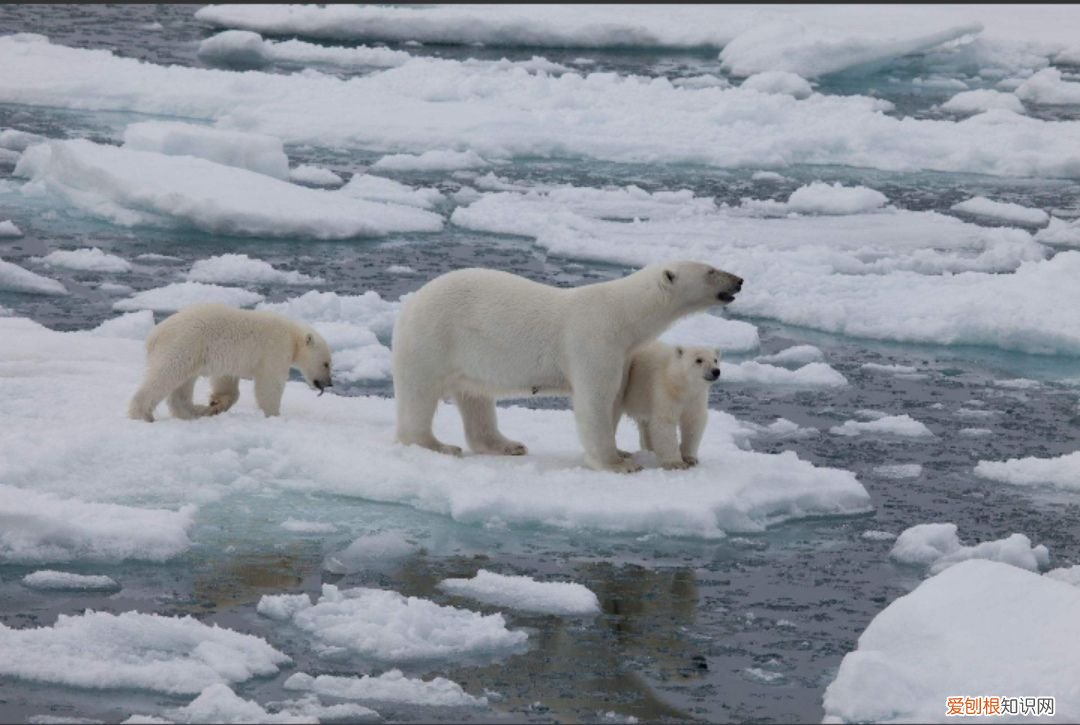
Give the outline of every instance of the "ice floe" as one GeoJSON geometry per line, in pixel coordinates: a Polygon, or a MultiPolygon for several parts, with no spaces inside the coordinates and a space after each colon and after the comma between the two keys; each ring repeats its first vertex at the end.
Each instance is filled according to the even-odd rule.
{"type": "Polygon", "coordinates": [[[824,362],[824,353],[814,345],[798,345],[786,348],[772,355],[761,356],[757,357],[757,362],[775,365],[803,365],[815,362],[824,362]]]}
{"type": "Polygon", "coordinates": [[[503,575],[481,569],[471,579],[451,578],[440,581],[437,586],[448,594],[475,600],[486,604],[505,607],[521,611],[560,615],[581,615],[596,614],[600,612],[600,603],[595,594],[585,586],[570,582],[542,582],[526,576],[503,575]]]}
{"type": "Polygon", "coordinates": [[[815,182],[793,191],[786,203],[769,200],[760,201],[748,199],[744,199],[739,211],[762,216],[785,216],[789,214],[844,215],[871,212],[885,205],[888,200],[886,195],[864,186],[846,187],[838,182],[831,184],[815,182]]]}
{"type": "MultiPolygon", "coordinates": [[[[375,397],[316,396],[301,383],[286,384],[281,418],[265,419],[255,406],[248,383],[242,383],[240,403],[225,415],[194,421],[172,421],[167,414],[154,424],[125,419],[125,407],[145,364],[142,341],[77,332],[53,332],[22,318],[0,317],[0,369],[4,382],[8,430],[0,439],[0,472],[18,517],[30,522],[24,535],[43,536],[54,526],[70,527],[80,516],[100,523],[85,549],[102,561],[151,552],[163,557],[186,550],[191,510],[174,511],[182,506],[220,500],[230,493],[293,490],[401,504],[464,523],[716,538],[731,532],[757,532],[791,519],[863,513],[871,509],[868,493],[851,472],[814,466],[791,453],[763,454],[741,448],[754,430],[727,413],[711,410],[697,468],[674,473],[651,467],[629,478],[585,469],[571,410],[500,409],[500,428],[530,446],[529,456],[514,458],[468,455],[463,460],[393,443],[394,400],[375,397]],[[40,499],[53,524],[43,527],[21,512],[40,499]],[[131,522],[123,527],[109,524],[109,518],[131,522]]],[[[374,295],[349,296],[312,292],[283,304],[263,306],[300,318],[355,319],[371,330],[388,331],[397,306],[374,295]]],[[[442,405],[435,418],[436,435],[455,444],[463,440],[460,416],[452,406],[442,405]]],[[[621,426],[618,444],[636,450],[637,436],[631,425],[621,426]]],[[[32,554],[42,548],[36,541],[23,548],[32,554]]],[[[76,558],[61,548],[64,560],[76,558]]]]}
{"type": "Polygon", "coordinates": [[[89,334],[104,337],[114,337],[142,341],[146,339],[155,324],[153,311],[149,309],[145,309],[122,314],[104,321],[97,327],[90,330],[89,334]]]}
{"type": "Polygon", "coordinates": [[[382,157],[373,164],[371,168],[391,171],[449,171],[482,167],[487,166],[488,162],[473,151],[431,150],[418,155],[408,154],[395,154],[382,157]]]}
{"type": "Polygon", "coordinates": [[[1050,486],[1063,489],[1080,490],[1080,451],[1048,458],[1031,457],[1011,458],[1005,461],[979,461],[974,470],[975,476],[1020,486],[1050,486]]]}
{"type": "Polygon", "coordinates": [[[130,297],[113,303],[113,309],[119,311],[151,310],[157,312],[173,312],[192,304],[213,302],[240,307],[252,306],[264,299],[263,295],[242,288],[192,282],[181,282],[139,292],[130,297]]]}
{"type": "Polygon", "coordinates": [[[729,363],[725,361],[721,363],[721,376],[718,383],[746,384],[835,388],[845,386],[849,383],[842,374],[824,362],[811,362],[794,369],[761,363],[756,361],[746,361],[739,363],[729,363]]]}
{"type": "Polygon", "coordinates": [[[1017,87],[1014,92],[1017,97],[1025,101],[1038,104],[1053,105],[1080,105],[1080,82],[1070,82],[1065,80],[1060,70],[1056,68],[1046,68],[1033,75],[1017,87]]]}
{"type": "Polygon", "coordinates": [[[23,193],[52,193],[83,212],[122,226],[189,226],[208,232],[234,235],[334,239],[385,234],[394,231],[438,231],[443,225],[440,217],[430,212],[401,205],[370,202],[343,191],[326,191],[298,186],[267,175],[190,156],[171,156],[160,153],[108,146],[80,139],[37,145],[25,151],[14,173],[30,180],[23,193]]]}
{"type": "Polygon", "coordinates": [[[227,30],[201,41],[197,52],[200,59],[211,64],[240,68],[258,68],[274,63],[307,64],[321,64],[347,68],[386,68],[400,66],[411,58],[409,53],[382,47],[330,47],[294,39],[281,41],[266,40],[256,32],[237,30],[227,30]]]}
{"type": "Polygon", "coordinates": [[[258,637],[204,624],[189,616],[179,618],[133,612],[117,614],[90,611],[78,616],[60,615],[53,626],[13,629],[0,624],[0,674],[26,680],[96,689],[142,689],[175,694],[198,693],[210,685],[243,682],[253,677],[277,674],[280,665],[290,661],[288,657],[258,637]]]}
{"type": "Polygon", "coordinates": [[[757,327],[747,322],[729,319],[715,315],[703,313],[689,316],[678,321],[660,336],[661,341],[671,345],[706,346],[716,347],[723,353],[745,352],[756,349],[761,345],[757,327]]]}
{"type": "Polygon", "coordinates": [[[906,414],[883,416],[869,421],[861,421],[849,420],[840,425],[830,428],[829,432],[835,435],[848,436],[856,436],[864,434],[901,437],[906,438],[927,438],[934,435],[926,425],[906,414]]]}
{"type": "Polygon", "coordinates": [[[1046,572],[1043,576],[1075,586],[1080,587],[1080,565],[1072,565],[1074,566],[1057,568],[1046,572]]]}
{"type": "Polygon", "coordinates": [[[110,577],[102,575],[84,575],[52,570],[38,570],[23,577],[21,583],[28,588],[46,591],[64,591],[68,590],[89,591],[112,591],[120,589],[120,585],[110,577]]]}
{"type": "Polygon", "coordinates": [[[978,89],[959,92],[939,106],[942,110],[954,113],[967,114],[979,113],[995,109],[1003,109],[1017,113],[1024,113],[1024,106],[1014,93],[1006,93],[990,89],[978,89]]]}
{"type": "Polygon", "coordinates": [[[386,662],[395,662],[460,657],[483,653],[515,651],[523,646],[528,636],[524,631],[508,629],[501,613],[486,615],[464,609],[439,605],[432,601],[416,597],[407,597],[392,591],[368,588],[338,589],[335,585],[324,584],[318,601],[313,604],[305,595],[298,595],[307,601],[299,601],[295,595],[264,595],[258,605],[259,613],[271,618],[288,622],[310,636],[317,652],[324,655],[347,652],[386,662]],[[283,606],[281,597],[287,597],[287,606],[283,606]]]}
{"type": "Polygon", "coordinates": [[[1044,210],[1025,207],[1016,203],[998,202],[979,196],[952,205],[951,210],[976,216],[994,219],[1009,223],[1036,226],[1042,226],[1048,224],[1049,216],[1044,210]]]}
{"type": "Polygon", "coordinates": [[[402,560],[414,555],[420,550],[419,546],[405,537],[400,531],[384,531],[359,537],[342,550],[328,556],[324,564],[324,569],[333,573],[343,574],[398,565],[402,560]]]}
{"type": "Polygon", "coordinates": [[[181,122],[147,121],[128,125],[123,133],[124,146],[133,150],[151,151],[174,156],[191,156],[205,159],[228,166],[244,169],[282,179],[290,178],[288,160],[281,140],[272,136],[254,133],[224,130],[181,122]]]}
{"type": "Polygon", "coordinates": [[[297,271],[283,271],[275,268],[268,262],[242,254],[224,254],[205,259],[197,260],[186,274],[186,279],[193,282],[210,283],[247,283],[303,285],[322,284],[324,280],[316,276],[307,275],[297,271]]]}
{"type": "Polygon", "coordinates": [[[916,525],[907,529],[900,534],[889,556],[899,563],[928,567],[928,573],[934,575],[967,559],[986,559],[1001,562],[1032,571],[1044,570],[1049,564],[1049,550],[1041,544],[1033,547],[1029,538],[1023,534],[1015,533],[1003,539],[966,546],[960,542],[955,523],[928,523],[916,525]]]}
{"type": "Polygon", "coordinates": [[[283,684],[286,690],[313,692],[323,696],[356,700],[441,707],[480,707],[487,704],[486,698],[473,696],[464,691],[460,685],[443,677],[437,677],[427,680],[407,677],[399,670],[393,669],[377,676],[346,677],[327,675],[312,676],[301,672],[291,675],[283,684]]]}
{"type": "Polygon", "coordinates": [[[1036,241],[1045,244],[1055,246],[1080,248],[1080,221],[1075,220],[1068,222],[1051,216],[1046,227],[1038,231],[1035,236],[1036,241]]]}
{"type": "Polygon", "coordinates": [[[129,272],[132,268],[131,263],[121,257],[106,253],[97,247],[72,250],[57,250],[35,260],[50,266],[82,271],[87,271],[121,273],[129,272]]]}
{"type": "Polygon", "coordinates": [[[1014,697],[1056,695],[1055,717],[1066,721],[1080,718],[1080,693],[1075,686],[1075,673],[1080,667],[1080,650],[1060,645],[1080,639],[1080,589],[1006,564],[969,560],[921,583],[914,591],[894,601],[872,621],[859,638],[857,648],[845,656],[835,678],[823,694],[826,722],[946,722],[947,697],[987,695],[1014,697]]]}
{"type": "Polygon", "coordinates": [[[328,169],[310,165],[301,165],[289,170],[290,181],[311,186],[330,188],[336,188],[345,183],[342,177],[328,169]]]}
{"type": "Polygon", "coordinates": [[[383,202],[421,209],[427,209],[442,201],[444,197],[436,188],[414,188],[389,179],[369,174],[356,174],[349,181],[338,193],[344,195],[372,201],[383,202]]]}
{"type": "Polygon", "coordinates": [[[813,89],[809,82],[797,74],[785,71],[765,71],[749,76],[739,86],[745,90],[754,90],[762,93],[785,94],[798,99],[803,99],[811,95],[813,89]]]}
{"type": "Polygon", "coordinates": [[[16,238],[22,236],[22,231],[10,220],[0,221],[0,238],[16,238]]]}
{"type": "Polygon", "coordinates": [[[12,263],[0,259],[0,291],[44,295],[67,295],[68,291],[61,282],[37,274],[12,263]]]}

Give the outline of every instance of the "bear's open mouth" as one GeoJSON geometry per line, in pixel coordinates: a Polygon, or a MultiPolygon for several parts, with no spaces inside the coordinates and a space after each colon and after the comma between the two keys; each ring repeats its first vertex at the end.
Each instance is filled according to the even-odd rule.
{"type": "Polygon", "coordinates": [[[725,292],[720,292],[717,297],[718,300],[725,303],[730,303],[735,299],[735,295],[733,293],[725,292]]]}

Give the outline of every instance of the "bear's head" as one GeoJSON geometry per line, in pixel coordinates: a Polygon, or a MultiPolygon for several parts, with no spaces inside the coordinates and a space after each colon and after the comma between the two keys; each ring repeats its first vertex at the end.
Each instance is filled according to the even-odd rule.
{"type": "Polygon", "coordinates": [[[331,353],[329,347],[320,334],[309,328],[303,332],[303,338],[299,344],[293,364],[302,374],[309,385],[319,390],[320,394],[327,388],[332,386],[331,369],[331,353]]]}
{"type": "Polygon", "coordinates": [[[676,346],[675,351],[675,365],[687,381],[693,383],[703,382],[707,385],[717,380],[720,376],[719,362],[721,357],[718,350],[706,347],[698,347],[676,346]]]}
{"type": "Polygon", "coordinates": [[[689,310],[702,310],[717,304],[727,304],[733,301],[737,293],[742,289],[743,278],[701,262],[689,261],[676,261],[657,266],[659,270],[661,288],[674,297],[679,307],[689,310]]]}

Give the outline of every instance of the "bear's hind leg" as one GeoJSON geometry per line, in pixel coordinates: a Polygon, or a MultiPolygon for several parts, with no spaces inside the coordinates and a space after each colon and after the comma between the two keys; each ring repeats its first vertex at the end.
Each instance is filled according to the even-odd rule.
{"type": "Polygon", "coordinates": [[[207,415],[217,415],[230,409],[237,401],[239,397],[239,378],[232,376],[216,376],[211,378],[211,392],[207,415]]]}
{"type": "Polygon", "coordinates": [[[467,443],[474,452],[502,455],[527,455],[527,449],[524,444],[508,439],[502,435],[497,426],[496,408],[494,399],[462,392],[453,395],[463,421],[467,443]]]}
{"type": "Polygon", "coordinates": [[[433,435],[432,424],[435,411],[442,396],[439,385],[429,380],[418,380],[407,383],[401,379],[403,376],[395,369],[394,385],[397,414],[397,441],[404,445],[417,445],[440,453],[461,457],[463,452],[460,447],[442,443],[433,435]]]}
{"type": "Polygon", "coordinates": [[[180,386],[184,385],[189,376],[185,373],[156,370],[151,364],[148,368],[142,383],[129,404],[129,418],[154,422],[153,413],[156,407],[180,386]]]}
{"type": "Polygon", "coordinates": [[[178,419],[192,419],[206,415],[208,410],[206,406],[194,405],[193,400],[193,392],[197,377],[191,377],[172,390],[167,397],[167,405],[173,416],[178,419]]]}

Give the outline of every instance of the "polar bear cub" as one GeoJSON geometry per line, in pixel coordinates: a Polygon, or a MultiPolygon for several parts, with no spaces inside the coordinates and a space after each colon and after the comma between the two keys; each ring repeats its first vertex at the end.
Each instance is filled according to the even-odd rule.
{"type": "Polygon", "coordinates": [[[228,410],[239,399],[239,379],[253,379],[257,404],[266,416],[277,416],[290,368],[297,368],[311,387],[322,391],[331,385],[331,353],[325,340],[312,328],[272,312],[243,310],[220,304],[199,304],[190,306],[170,316],[153,329],[146,341],[147,366],[142,384],[130,402],[129,413],[130,418],[152,422],[154,409],[165,398],[174,417],[184,419],[217,414],[228,410]],[[194,405],[192,399],[194,386],[198,376],[210,376],[212,391],[208,406],[194,405]]]}
{"type": "Polygon", "coordinates": [[[634,419],[639,429],[641,450],[653,450],[665,469],[685,469],[698,463],[697,452],[707,421],[708,410],[707,405],[710,385],[719,378],[719,351],[704,347],[674,347],[655,342],[640,348],[632,355],[626,382],[620,399],[619,418],[624,414],[634,419]],[[682,436],[679,442],[676,431],[677,426],[682,436]]]}

